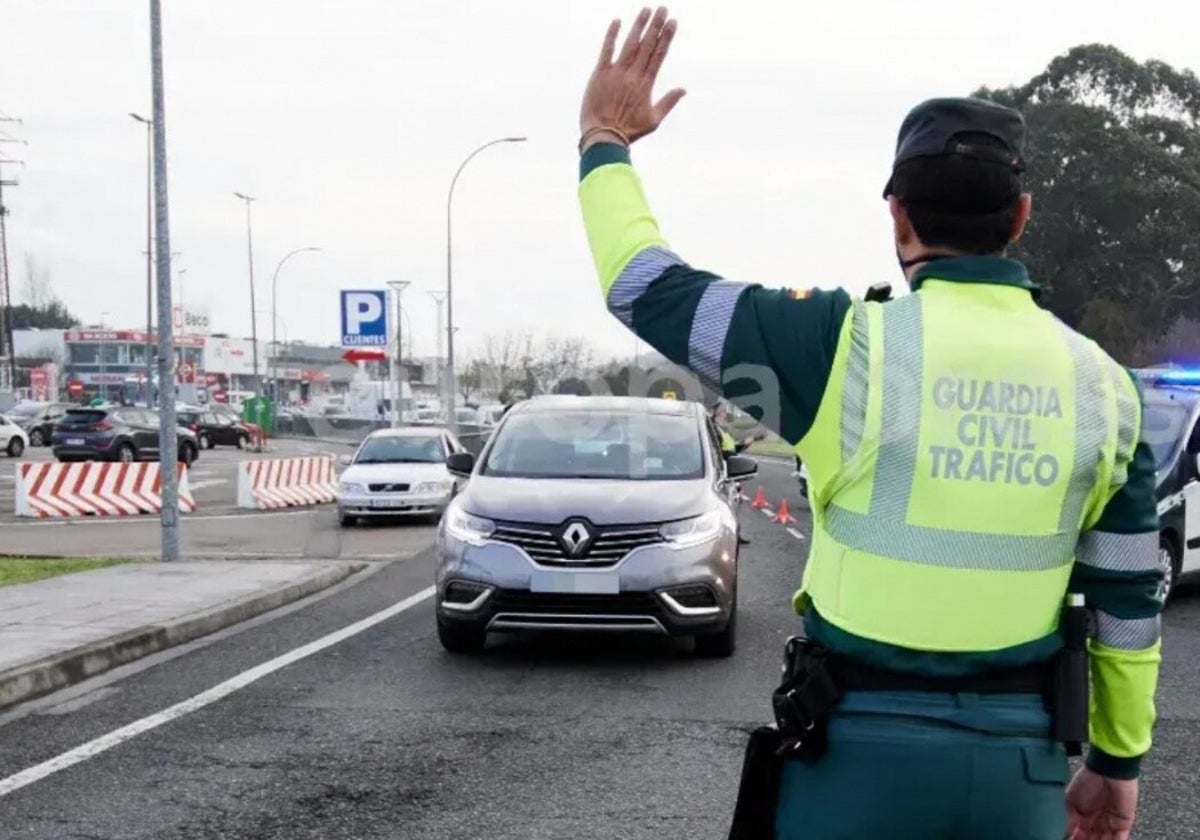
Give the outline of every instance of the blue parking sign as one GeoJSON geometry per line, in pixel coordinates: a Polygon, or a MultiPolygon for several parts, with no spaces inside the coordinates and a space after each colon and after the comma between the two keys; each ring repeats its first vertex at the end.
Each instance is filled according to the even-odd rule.
{"type": "Polygon", "coordinates": [[[340,294],[341,300],[341,343],[343,347],[388,347],[388,339],[387,294],[386,290],[342,290],[340,294]]]}

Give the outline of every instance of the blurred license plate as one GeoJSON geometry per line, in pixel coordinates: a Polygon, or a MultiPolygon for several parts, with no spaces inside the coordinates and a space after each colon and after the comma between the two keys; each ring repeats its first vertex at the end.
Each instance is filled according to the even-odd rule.
{"type": "Polygon", "coordinates": [[[67,438],[65,441],[66,445],[71,446],[82,446],[85,442],[83,438],[67,438]]]}
{"type": "Polygon", "coordinates": [[[372,499],[370,505],[374,508],[404,508],[408,507],[408,503],[402,500],[384,499],[372,499]]]}
{"type": "Polygon", "coordinates": [[[617,594],[621,591],[619,574],[614,572],[598,573],[585,573],[535,570],[531,573],[530,592],[543,593],[605,594],[617,594]]]}

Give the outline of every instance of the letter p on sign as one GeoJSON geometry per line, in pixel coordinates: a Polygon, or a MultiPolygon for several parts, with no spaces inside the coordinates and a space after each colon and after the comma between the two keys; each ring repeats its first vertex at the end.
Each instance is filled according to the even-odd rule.
{"type": "Polygon", "coordinates": [[[342,290],[341,295],[341,331],[343,347],[386,347],[388,343],[386,300],[386,290],[342,290]]]}

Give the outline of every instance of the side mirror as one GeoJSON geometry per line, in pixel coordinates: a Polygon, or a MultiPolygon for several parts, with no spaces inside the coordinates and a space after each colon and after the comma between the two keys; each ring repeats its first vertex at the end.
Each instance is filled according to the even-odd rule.
{"type": "Polygon", "coordinates": [[[731,479],[740,479],[749,477],[755,475],[758,470],[758,462],[753,458],[748,456],[735,454],[725,458],[727,476],[731,479]]]}
{"type": "Polygon", "coordinates": [[[338,463],[342,466],[347,467],[352,465],[353,461],[353,455],[343,454],[338,459],[338,463]]]}
{"type": "Polygon", "coordinates": [[[449,455],[446,459],[446,465],[449,472],[453,475],[461,477],[469,477],[473,472],[475,465],[475,456],[468,452],[459,452],[449,455]]]}

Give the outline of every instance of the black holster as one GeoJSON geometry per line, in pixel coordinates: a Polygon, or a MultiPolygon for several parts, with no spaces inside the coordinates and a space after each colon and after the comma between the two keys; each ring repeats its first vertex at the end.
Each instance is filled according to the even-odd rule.
{"type": "Polygon", "coordinates": [[[1045,697],[1046,706],[1051,718],[1051,739],[1063,743],[1069,756],[1079,756],[1082,752],[1082,745],[1089,738],[1089,656],[1086,643],[1090,630],[1089,615],[1081,596],[1069,596],[1060,618],[1060,632],[1063,642],[1062,648],[1051,663],[1045,697]]]}
{"type": "Polygon", "coordinates": [[[783,680],[771,697],[775,723],[752,731],[746,750],[737,800],[729,840],[766,840],[774,836],[774,822],[784,763],[789,760],[814,762],[824,754],[828,745],[828,725],[831,712],[841,699],[842,692],[829,668],[828,655],[824,649],[807,639],[792,636],[785,645],[783,680]]]}

